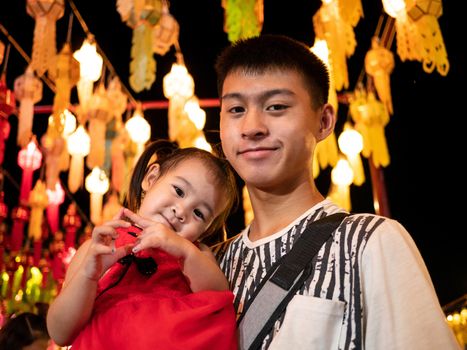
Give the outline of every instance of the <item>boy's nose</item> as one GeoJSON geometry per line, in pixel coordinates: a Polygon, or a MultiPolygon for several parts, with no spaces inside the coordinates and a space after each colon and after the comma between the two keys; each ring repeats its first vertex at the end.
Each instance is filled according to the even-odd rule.
{"type": "Polygon", "coordinates": [[[242,136],[245,138],[259,138],[267,134],[267,128],[264,122],[263,118],[258,111],[252,110],[247,113],[244,117],[242,127],[242,136]]]}

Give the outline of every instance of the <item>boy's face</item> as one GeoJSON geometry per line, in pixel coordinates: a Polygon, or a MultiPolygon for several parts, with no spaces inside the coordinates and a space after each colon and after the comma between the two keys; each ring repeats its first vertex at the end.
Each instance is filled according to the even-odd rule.
{"type": "Polygon", "coordinates": [[[227,158],[243,180],[249,185],[265,190],[280,190],[299,182],[308,181],[310,177],[312,153],[316,145],[316,137],[319,133],[322,109],[313,109],[310,96],[300,75],[295,71],[287,71],[271,70],[258,75],[248,75],[240,71],[231,72],[224,80],[221,105],[220,132],[223,150],[227,158]]]}
{"type": "Polygon", "coordinates": [[[143,190],[147,191],[138,213],[142,216],[164,224],[173,230],[178,234],[191,241],[198,239],[220,213],[225,205],[221,191],[218,185],[213,184],[212,174],[205,164],[200,159],[189,159],[181,162],[163,175],[160,175],[158,165],[151,166],[143,183],[143,190]]]}

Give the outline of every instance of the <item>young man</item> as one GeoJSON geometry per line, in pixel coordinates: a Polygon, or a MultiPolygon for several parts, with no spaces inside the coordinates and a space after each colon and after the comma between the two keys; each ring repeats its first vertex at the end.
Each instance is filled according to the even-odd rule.
{"type": "MultiPolygon", "coordinates": [[[[219,57],[216,64],[219,94],[221,101],[220,133],[223,150],[227,158],[247,186],[255,218],[248,227],[229,244],[219,261],[236,297],[234,302],[239,316],[271,266],[288,252],[308,224],[320,218],[343,210],[325,198],[317,189],[311,173],[313,154],[316,144],[332,133],[335,123],[333,108],[327,103],[329,83],[328,73],[323,63],[302,44],[282,36],[265,35],[241,41],[226,49],[219,57]]],[[[460,349],[445,320],[429,275],[421,256],[407,231],[397,221],[370,214],[356,214],[347,217],[320,250],[314,260],[313,272],[290,302],[284,314],[280,316],[262,342],[262,348],[283,349],[460,349]]]]}

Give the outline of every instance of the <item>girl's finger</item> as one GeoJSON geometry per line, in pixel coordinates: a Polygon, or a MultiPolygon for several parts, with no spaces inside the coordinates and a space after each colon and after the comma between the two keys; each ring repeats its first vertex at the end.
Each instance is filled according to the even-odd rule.
{"type": "Polygon", "coordinates": [[[131,220],[134,223],[138,226],[144,229],[145,228],[149,226],[154,224],[153,221],[146,219],[142,217],[137,214],[126,208],[124,210],[124,216],[131,220]]]}
{"type": "Polygon", "coordinates": [[[124,218],[124,209],[122,206],[112,219],[113,220],[118,220],[124,218]]]}

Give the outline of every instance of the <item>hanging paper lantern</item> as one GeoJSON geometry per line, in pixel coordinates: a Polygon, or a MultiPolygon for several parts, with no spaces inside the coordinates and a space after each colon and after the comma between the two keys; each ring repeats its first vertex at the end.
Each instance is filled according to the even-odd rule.
{"type": "Polygon", "coordinates": [[[338,101],[336,87],[335,89],[334,75],[332,71],[332,66],[330,60],[330,55],[328,46],[326,40],[320,39],[315,39],[314,45],[309,49],[322,60],[328,69],[329,73],[329,83],[328,102],[333,106],[336,116],[338,112],[338,101]]]}
{"type": "Polygon", "coordinates": [[[109,109],[113,114],[118,121],[117,130],[120,126],[122,114],[126,111],[127,107],[127,99],[128,101],[127,95],[122,92],[121,83],[118,77],[114,77],[110,82],[107,89],[107,99],[110,105],[109,109]]]}
{"type": "Polygon", "coordinates": [[[194,124],[198,130],[203,130],[206,120],[206,112],[202,109],[200,108],[199,103],[197,98],[193,96],[190,100],[187,101],[184,107],[184,110],[187,114],[189,118],[194,124]]]}
{"type": "Polygon", "coordinates": [[[55,72],[50,76],[55,80],[56,91],[53,103],[53,115],[59,115],[70,106],[70,99],[71,89],[78,83],[80,76],[80,62],[74,58],[72,54],[70,44],[66,42],[57,57],[57,64],[55,72]]]}
{"type": "Polygon", "coordinates": [[[152,39],[152,48],[153,52],[160,55],[164,55],[167,53],[171,46],[178,42],[179,32],[179,24],[172,15],[170,15],[166,1],[164,1],[162,5],[162,15],[152,31],[153,38],[152,39]]]}
{"type": "Polygon", "coordinates": [[[339,155],[337,142],[335,134],[333,131],[328,137],[321,141],[316,145],[315,151],[313,155],[313,177],[316,178],[319,174],[320,168],[324,169],[329,166],[334,167],[337,163],[339,155]]]}
{"type": "Polygon", "coordinates": [[[130,119],[125,122],[125,128],[128,132],[130,139],[137,144],[137,150],[135,158],[135,163],[139,157],[144,149],[144,144],[150,139],[151,133],[151,129],[149,123],[144,119],[142,111],[140,106],[136,108],[136,109],[133,115],[130,119]]]}
{"type": "Polygon", "coordinates": [[[16,99],[20,101],[20,106],[18,116],[18,123],[17,144],[23,148],[29,141],[32,135],[33,117],[34,112],[33,105],[42,99],[42,83],[35,75],[30,65],[24,74],[17,78],[14,83],[14,88],[16,99]]]}
{"type": "MultiPolygon", "coordinates": [[[[43,147],[45,159],[46,171],[46,187],[53,190],[55,188],[55,184],[59,181],[60,165],[61,158],[66,144],[65,140],[60,134],[55,137],[50,135],[56,131],[50,131],[54,129],[53,125],[48,124],[50,125],[46,133],[42,136],[41,140],[41,144],[43,147]]],[[[63,127],[62,130],[63,133],[63,127]]]]}
{"type": "Polygon", "coordinates": [[[386,107],[391,116],[393,113],[393,109],[390,82],[390,75],[394,68],[395,63],[394,60],[394,56],[391,51],[380,45],[379,38],[374,36],[372,39],[372,48],[367,53],[365,57],[365,71],[373,78],[378,96],[386,107]]]}
{"type": "Polygon", "coordinates": [[[23,170],[20,192],[20,203],[27,203],[29,199],[29,194],[31,190],[32,184],[32,180],[33,172],[38,169],[41,165],[42,158],[42,154],[38,148],[35,139],[32,139],[27,146],[22,149],[18,154],[17,160],[18,164],[23,170]]]}
{"type": "Polygon", "coordinates": [[[0,225],[2,224],[6,217],[7,218],[8,216],[8,207],[4,202],[4,193],[2,190],[0,193],[0,225]]]}
{"type": "Polygon", "coordinates": [[[75,247],[76,233],[81,226],[81,219],[77,212],[76,208],[76,204],[72,202],[69,206],[65,215],[63,219],[63,226],[65,230],[65,249],[69,249],[71,247],[75,247]]]}
{"type": "Polygon", "coordinates": [[[104,222],[111,220],[119,211],[122,207],[120,203],[116,192],[112,192],[107,199],[107,200],[103,207],[102,220],[104,222]]]}
{"type": "Polygon", "coordinates": [[[56,182],[54,190],[47,188],[46,192],[48,200],[47,213],[47,217],[50,228],[53,234],[54,233],[59,230],[59,206],[64,202],[65,194],[60,182],[56,182]]]}
{"type": "Polygon", "coordinates": [[[330,62],[334,79],[336,90],[341,90],[349,86],[347,64],[346,59],[353,54],[356,46],[356,42],[352,24],[345,21],[341,15],[338,0],[331,0],[333,1],[323,2],[320,8],[313,17],[313,27],[316,34],[316,38],[325,40],[329,49],[330,55],[330,62]]]}
{"type": "Polygon", "coordinates": [[[358,186],[362,185],[365,181],[365,176],[360,154],[363,148],[363,138],[360,133],[353,128],[347,121],[344,125],[344,130],[339,136],[338,140],[338,144],[340,149],[346,156],[348,161],[352,168],[354,176],[353,183],[358,186]]]}
{"type": "Polygon", "coordinates": [[[124,153],[125,149],[125,145],[130,142],[129,138],[128,133],[123,127],[117,132],[117,136],[113,139],[111,147],[111,188],[120,193],[122,193],[122,190],[126,175],[127,170],[125,163],[125,157],[124,153]]]}
{"type": "Polygon", "coordinates": [[[384,129],[389,121],[389,115],[385,107],[381,102],[377,100],[375,95],[372,91],[367,93],[360,87],[355,92],[350,102],[349,111],[355,123],[355,129],[363,136],[363,146],[362,155],[368,158],[371,155],[373,163],[376,167],[389,165],[390,159],[384,129]]]}
{"type": "Polygon", "coordinates": [[[103,60],[101,55],[97,53],[96,44],[92,35],[88,35],[87,39],[85,39],[80,49],[74,52],[73,56],[80,64],[80,78],[77,85],[79,102],[83,112],[87,111],[93,90],[93,83],[99,79],[102,72],[103,60]]]}
{"type": "Polygon", "coordinates": [[[99,225],[102,221],[102,205],[103,195],[108,191],[109,187],[109,181],[104,171],[97,167],[94,167],[91,172],[86,178],[85,183],[86,190],[90,193],[90,216],[91,220],[94,225],[99,225]]]}
{"type": "Polygon", "coordinates": [[[117,0],[117,10],[120,14],[123,21],[133,29],[130,69],[130,85],[135,92],[139,92],[145,89],[149,89],[155,80],[156,74],[156,62],[153,56],[152,45],[152,31],[153,27],[159,20],[162,14],[162,0],[117,0]]]}
{"type": "Polygon", "coordinates": [[[21,248],[23,243],[24,237],[24,227],[25,223],[29,220],[29,209],[25,206],[20,204],[20,205],[14,208],[11,215],[13,222],[11,233],[10,242],[10,248],[12,252],[18,252],[21,248]]]}
{"type": "Polygon", "coordinates": [[[70,168],[68,176],[68,184],[69,190],[74,194],[82,184],[83,180],[84,170],[84,157],[89,154],[90,150],[90,138],[83,126],[84,125],[80,125],[73,134],[70,135],[67,142],[68,151],[71,155],[71,159],[70,168]]]}
{"type": "Polygon", "coordinates": [[[44,210],[47,207],[48,201],[45,182],[38,180],[34,188],[30,193],[29,200],[29,205],[31,209],[30,219],[29,224],[28,236],[34,240],[32,241],[37,241],[41,239],[42,233],[42,225],[44,210]]]}
{"type": "Polygon", "coordinates": [[[89,119],[88,130],[91,141],[89,154],[86,160],[87,167],[91,169],[95,167],[103,168],[105,159],[105,150],[106,146],[105,142],[106,138],[106,126],[113,116],[110,103],[104,85],[100,84],[91,98],[89,105],[89,119]]]}
{"type": "Polygon", "coordinates": [[[10,125],[7,119],[0,116],[0,167],[3,163],[4,159],[5,145],[5,143],[9,136],[10,130],[10,125]]]}
{"type": "Polygon", "coordinates": [[[5,50],[5,45],[1,40],[0,43],[0,64],[4,63],[3,62],[5,50]]]}
{"type": "Polygon", "coordinates": [[[181,54],[177,54],[177,62],[172,65],[171,70],[163,79],[163,88],[164,96],[169,99],[168,116],[168,122],[169,126],[168,128],[169,140],[176,141],[180,140],[179,134],[181,130],[181,124],[185,116],[183,109],[186,101],[194,95],[194,81],[183,62],[183,58],[181,54]]]}
{"type": "Polygon", "coordinates": [[[27,0],[26,7],[27,13],[36,20],[33,42],[31,66],[33,70],[35,70],[40,77],[48,70],[55,71],[56,47],[56,21],[64,15],[64,0],[27,0]]]}
{"type": "Polygon", "coordinates": [[[349,187],[353,181],[353,172],[351,167],[349,163],[344,159],[340,159],[335,166],[331,172],[331,176],[332,184],[328,197],[334,202],[349,212],[351,210],[351,206],[350,191],[349,187]]]}
{"type": "Polygon", "coordinates": [[[0,79],[0,117],[4,118],[8,118],[13,112],[16,108],[16,104],[14,92],[7,87],[6,82],[6,77],[4,73],[0,79]]]}
{"type": "Polygon", "coordinates": [[[224,30],[228,35],[229,42],[234,42],[240,39],[244,39],[257,36],[260,34],[264,19],[264,0],[248,0],[244,1],[226,0],[222,0],[221,3],[225,13],[224,18],[224,30]]]}

